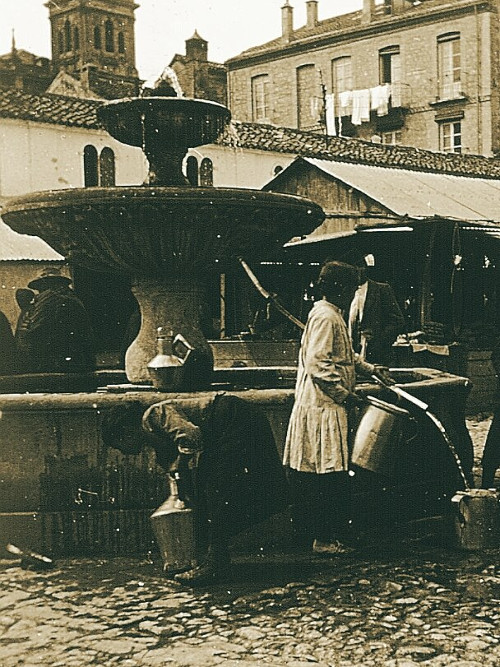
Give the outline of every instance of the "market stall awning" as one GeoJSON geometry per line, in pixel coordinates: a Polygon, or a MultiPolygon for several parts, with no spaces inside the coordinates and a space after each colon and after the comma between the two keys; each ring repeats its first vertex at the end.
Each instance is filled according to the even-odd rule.
{"type": "MultiPolygon", "coordinates": [[[[300,158],[335,178],[340,180],[381,204],[398,216],[413,219],[421,219],[436,217],[452,220],[457,220],[496,223],[500,224],[500,179],[488,179],[457,176],[441,173],[432,173],[355,164],[309,158],[300,158]]],[[[388,220],[386,224],[394,224],[394,220],[388,220]]],[[[374,224],[380,225],[382,221],[378,220],[374,224]]]]}

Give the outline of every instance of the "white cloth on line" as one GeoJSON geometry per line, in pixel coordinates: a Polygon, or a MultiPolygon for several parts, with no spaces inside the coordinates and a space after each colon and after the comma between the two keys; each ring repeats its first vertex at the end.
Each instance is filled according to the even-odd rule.
{"type": "Polygon", "coordinates": [[[387,115],[388,111],[389,102],[391,91],[389,84],[383,84],[370,89],[371,103],[371,109],[377,112],[377,116],[387,115]]]}
{"type": "Polygon", "coordinates": [[[336,136],[335,111],[335,100],[333,94],[327,94],[325,98],[325,111],[326,131],[328,135],[332,136],[336,136]]]}
{"type": "Polygon", "coordinates": [[[368,122],[370,119],[370,89],[360,89],[352,92],[352,97],[353,105],[351,121],[354,125],[360,125],[364,122],[368,122]]]}

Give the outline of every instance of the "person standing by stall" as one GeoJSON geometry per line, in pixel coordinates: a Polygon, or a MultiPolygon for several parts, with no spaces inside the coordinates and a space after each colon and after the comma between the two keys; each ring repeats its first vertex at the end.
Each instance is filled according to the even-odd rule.
{"type": "Polygon", "coordinates": [[[385,369],[363,361],[354,353],[342,311],[348,308],[358,285],[358,272],[356,268],[343,262],[329,261],[322,267],[318,281],[318,289],[323,298],[312,306],[301,341],[294,404],[287,432],[283,462],[289,469],[293,517],[298,532],[309,546],[312,540],[314,553],[329,555],[352,553],[349,469],[349,418],[358,406],[363,404],[362,398],[355,393],[356,372],[378,376],[386,382],[392,382],[385,369]]]}
{"type": "Polygon", "coordinates": [[[498,338],[492,353],[492,361],[497,379],[497,395],[496,404],[484,448],[482,458],[482,488],[493,488],[495,483],[495,475],[496,471],[500,466],[500,338],[498,338]]]}
{"type": "Polygon", "coordinates": [[[392,345],[399,334],[405,332],[405,320],[392,288],[388,283],[374,281],[368,277],[365,256],[358,259],[357,264],[359,275],[359,284],[349,309],[348,326],[354,350],[359,353],[369,362],[391,365],[393,356],[392,351],[392,345]]]}

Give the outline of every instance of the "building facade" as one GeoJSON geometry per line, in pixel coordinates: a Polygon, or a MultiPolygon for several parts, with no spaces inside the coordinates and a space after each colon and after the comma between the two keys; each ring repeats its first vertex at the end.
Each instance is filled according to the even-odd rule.
{"type": "Polygon", "coordinates": [[[287,0],[282,9],[282,35],[273,41],[250,49],[227,61],[228,72],[229,104],[235,117],[242,120],[313,130],[385,143],[413,146],[435,151],[492,155],[500,151],[499,102],[499,30],[498,3],[467,0],[364,0],[362,10],[319,21],[317,0],[307,0],[307,24],[296,30],[293,25],[293,9],[287,0]]]}

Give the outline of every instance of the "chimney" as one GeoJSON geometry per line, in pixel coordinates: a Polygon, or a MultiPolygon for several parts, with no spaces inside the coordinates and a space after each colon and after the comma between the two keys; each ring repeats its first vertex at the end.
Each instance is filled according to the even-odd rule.
{"type": "Polygon", "coordinates": [[[311,28],[315,27],[318,23],[318,0],[307,0],[306,4],[307,12],[307,28],[311,28]]]}
{"type": "Polygon", "coordinates": [[[395,14],[399,14],[403,13],[407,8],[408,10],[408,4],[407,0],[392,0],[392,13],[395,14]]]}
{"type": "Polygon", "coordinates": [[[362,23],[367,24],[371,22],[374,14],[374,10],[375,6],[374,4],[374,0],[363,0],[362,15],[362,23]]]}
{"type": "Polygon", "coordinates": [[[293,32],[293,7],[289,5],[289,0],[286,0],[285,5],[281,8],[282,14],[282,37],[283,41],[287,43],[291,41],[292,36],[293,32]]]}

